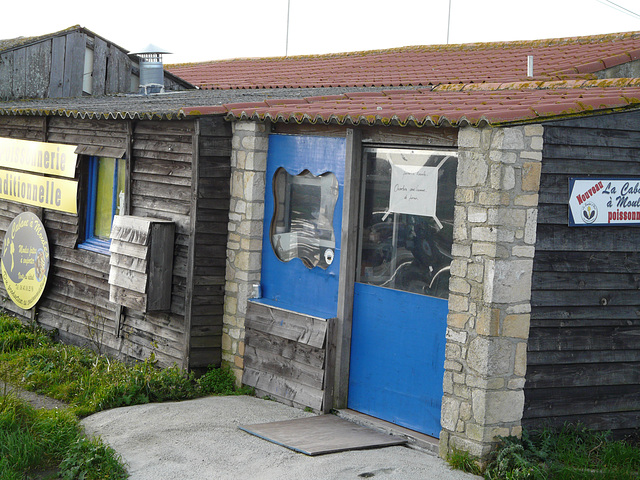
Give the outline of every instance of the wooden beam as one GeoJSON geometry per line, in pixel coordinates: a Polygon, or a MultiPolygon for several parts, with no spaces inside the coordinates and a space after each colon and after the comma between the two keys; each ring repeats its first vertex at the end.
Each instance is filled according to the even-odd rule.
{"type": "Polygon", "coordinates": [[[334,352],[328,351],[329,358],[335,358],[333,377],[333,397],[329,408],[346,408],[347,404],[353,303],[353,298],[357,252],[357,239],[359,215],[362,159],[361,131],[348,128],[346,138],[346,156],[341,239],[341,248],[339,276],[338,308],[334,326],[330,330],[334,336],[327,342],[331,348],[335,348],[334,352]]]}

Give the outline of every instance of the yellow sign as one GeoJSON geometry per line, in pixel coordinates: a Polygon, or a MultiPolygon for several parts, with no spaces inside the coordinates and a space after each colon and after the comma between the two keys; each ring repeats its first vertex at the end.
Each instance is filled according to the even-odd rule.
{"type": "Polygon", "coordinates": [[[10,224],[5,235],[3,246],[1,261],[2,278],[8,294],[15,304],[26,310],[32,308],[40,298],[44,290],[48,276],[50,261],[50,253],[48,239],[43,224],[37,216],[28,211],[17,216],[10,224]]]}
{"type": "Polygon", "coordinates": [[[6,138],[0,138],[0,167],[4,167],[45,174],[74,178],[77,158],[74,146],[68,145],[30,141],[6,138]]]}
{"type": "Polygon", "coordinates": [[[77,181],[35,175],[31,174],[0,169],[0,198],[49,209],[75,214],[77,213],[77,181]]]}

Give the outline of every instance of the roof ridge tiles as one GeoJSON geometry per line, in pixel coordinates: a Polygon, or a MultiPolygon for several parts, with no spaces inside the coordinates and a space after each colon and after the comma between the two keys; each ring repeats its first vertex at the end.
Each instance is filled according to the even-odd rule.
{"type": "Polygon", "coordinates": [[[462,91],[466,92],[477,91],[522,90],[536,90],[563,89],[620,87],[633,87],[640,86],[640,78],[618,78],[596,79],[572,79],[553,80],[535,80],[494,83],[446,84],[441,84],[434,87],[431,91],[438,92],[453,92],[462,91]]]}

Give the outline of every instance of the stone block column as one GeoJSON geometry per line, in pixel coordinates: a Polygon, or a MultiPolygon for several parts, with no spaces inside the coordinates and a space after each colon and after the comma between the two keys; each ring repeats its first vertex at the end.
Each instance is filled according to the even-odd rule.
{"type": "Polygon", "coordinates": [[[265,185],[269,124],[250,122],[234,122],[233,127],[231,166],[231,198],[229,216],[229,234],[227,246],[226,279],[222,342],[222,361],[233,369],[239,385],[242,377],[244,350],[244,325],[248,299],[251,298],[253,284],[260,284],[265,185]]]}
{"type": "Polygon", "coordinates": [[[459,153],[450,288],[440,446],[440,454],[444,457],[456,447],[484,459],[495,445],[496,436],[520,435],[524,401],[524,386],[527,361],[526,357],[530,318],[531,279],[536,236],[538,195],[541,171],[543,126],[529,125],[506,128],[462,128],[459,133],[459,153]]]}

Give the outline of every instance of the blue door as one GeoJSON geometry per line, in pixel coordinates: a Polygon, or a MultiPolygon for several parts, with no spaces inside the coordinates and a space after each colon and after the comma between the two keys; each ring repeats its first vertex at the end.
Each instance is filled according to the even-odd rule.
{"type": "Polygon", "coordinates": [[[353,313],[348,404],[349,408],[435,437],[439,437],[443,376],[449,275],[453,225],[454,196],[457,161],[456,151],[369,148],[364,151],[363,192],[353,313]]]}

